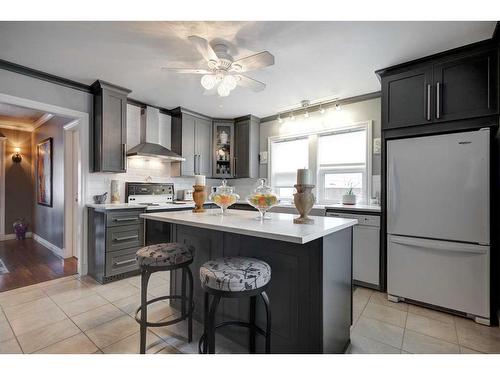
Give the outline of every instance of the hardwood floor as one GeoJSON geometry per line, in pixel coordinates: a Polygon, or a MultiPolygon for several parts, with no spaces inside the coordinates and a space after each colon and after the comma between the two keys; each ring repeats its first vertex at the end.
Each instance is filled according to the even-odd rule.
{"type": "Polygon", "coordinates": [[[77,258],[62,259],[58,257],[42,245],[32,239],[27,239],[20,241],[16,240],[0,241],[0,258],[8,269],[10,273],[0,275],[0,292],[18,288],[70,275],[76,274],[77,270],[77,258]]]}

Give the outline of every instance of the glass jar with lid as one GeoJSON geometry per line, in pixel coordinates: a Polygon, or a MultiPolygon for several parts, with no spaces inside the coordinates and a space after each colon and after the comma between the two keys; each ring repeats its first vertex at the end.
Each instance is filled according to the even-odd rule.
{"type": "Polygon", "coordinates": [[[227,186],[227,182],[224,178],[221,185],[215,188],[215,192],[210,194],[209,199],[214,203],[221,208],[221,215],[225,215],[227,208],[237,202],[240,198],[238,194],[234,193],[234,188],[230,186],[227,186]]]}
{"type": "Polygon", "coordinates": [[[259,184],[255,189],[251,195],[247,197],[247,202],[259,211],[260,215],[259,219],[262,220],[267,219],[265,215],[267,211],[279,203],[278,194],[274,193],[271,187],[265,185],[265,179],[260,179],[259,184]]]}

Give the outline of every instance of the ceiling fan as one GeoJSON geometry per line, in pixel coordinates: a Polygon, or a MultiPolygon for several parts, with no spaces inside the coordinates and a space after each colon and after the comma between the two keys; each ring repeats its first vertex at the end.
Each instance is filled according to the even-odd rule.
{"type": "Polygon", "coordinates": [[[222,97],[228,96],[232,90],[238,86],[251,89],[256,92],[263,91],[267,85],[240,73],[261,69],[274,64],[274,56],[266,50],[262,52],[239,59],[235,61],[229,53],[229,48],[224,44],[216,44],[212,47],[206,39],[193,35],[188,37],[189,41],[192,43],[207,62],[207,69],[193,68],[184,68],[164,67],[162,70],[186,74],[201,74],[201,85],[207,90],[212,90],[217,88],[217,93],[222,97]]]}

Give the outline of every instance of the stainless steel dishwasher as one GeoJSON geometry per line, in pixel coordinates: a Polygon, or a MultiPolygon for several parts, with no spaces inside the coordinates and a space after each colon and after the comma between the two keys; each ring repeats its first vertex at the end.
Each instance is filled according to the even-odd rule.
{"type": "Polygon", "coordinates": [[[357,219],[359,224],[353,227],[353,282],[357,285],[378,289],[380,284],[380,216],[374,215],[347,213],[336,211],[327,211],[325,216],[342,218],[357,219]]]}

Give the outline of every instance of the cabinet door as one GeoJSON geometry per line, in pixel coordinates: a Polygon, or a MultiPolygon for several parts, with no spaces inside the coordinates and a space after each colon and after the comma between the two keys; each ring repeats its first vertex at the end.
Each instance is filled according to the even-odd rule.
{"type": "Polygon", "coordinates": [[[195,130],[196,118],[192,116],[183,114],[182,117],[182,155],[186,160],[181,163],[181,176],[193,176],[195,173],[195,130]]]}
{"type": "Polygon", "coordinates": [[[430,123],[432,119],[431,107],[432,97],[432,67],[423,67],[382,78],[382,123],[384,129],[396,128],[430,123]]]}
{"type": "Polygon", "coordinates": [[[213,165],[213,177],[230,178],[234,177],[234,124],[231,122],[215,122],[213,128],[213,154],[214,158],[213,165]]]}
{"type": "Polygon", "coordinates": [[[375,285],[379,285],[380,239],[379,235],[380,231],[378,227],[372,227],[368,226],[356,225],[353,229],[353,279],[359,281],[375,285]]]}
{"type": "Polygon", "coordinates": [[[249,177],[249,158],[250,126],[250,120],[245,120],[235,124],[234,131],[234,176],[239,178],[244,177],[249,177]]]}
{"type": "Polygon", "coordinates": [[[126,168],[125,159],[126,129],[126,96],[115,93],[111,91],[103,90],[102,99],[102,134],[101,145],[102,149],[101,154],[101,170],[105,172],[125,172],[126,168]]]}
{"type": "Polygon", "coordinates": [[[211,176],[212,143],[212,126],[211,121],[204,119],[200,119],[196,119],[195,134],[195,174],[201,174],[207,176],[211,176]]]}
{"type": "Polygon", "coordinates": [[[497,92],[498,88],[497,83],[497,52],[493,50],[483,52],[470,56],[457,58],[434,66],[435,114],[435,121],[448,121],[488,115],[498,114],[497,92]]]}

